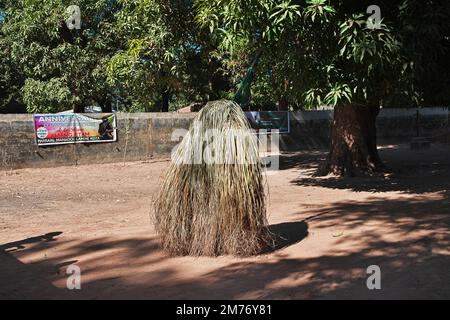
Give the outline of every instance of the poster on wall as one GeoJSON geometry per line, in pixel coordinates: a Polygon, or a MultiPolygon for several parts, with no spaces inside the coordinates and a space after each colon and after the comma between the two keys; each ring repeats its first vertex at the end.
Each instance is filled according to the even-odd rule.
{"type": "Polygon", "coordinates": [[[246,112],[247,119],[250,121],[251,127],[259,133],[261,130],[265,130],[265,132],[269,133],[273,130],[279,130],[279,133],[290,133],[290,113],[282,111],[263,111],[259,112],[246,112]]]}
{"type": "Polygon", "coordinates": [[[115,114],[104,115],[97,117],[78,114],[38,114],[33,116],[35,129],[36,142],[39,146],[58,145],[80,143],[94,143],[117,142],[117,120],[115,114]]]}

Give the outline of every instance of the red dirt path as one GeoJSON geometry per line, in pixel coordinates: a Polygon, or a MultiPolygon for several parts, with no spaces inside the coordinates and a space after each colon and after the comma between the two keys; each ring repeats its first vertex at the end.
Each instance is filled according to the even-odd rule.
{"type": "Polygon", "coordinates": [[[160,177],[168,161],[22,170],[0,173],[0,298],[13,299],[23,298],[108,299],[297,299],[312,298],[325,299],[342,298],[369,299],[388,298],[450,298],[450,145],[436,145],[429,151],[411,151],[405,146],[384,147],[381,151],[382,156],[394,171],[392,175],[381,178],[336,180],[331,178],[316,178],[311,175],[325,152],[307,152],[284,155],[281,170],[269,176],[270,196],[269,220],[273,232],[283,235],[284,241],[278,250],[268,254],[247,258],[222,257],[216,258],[169,257],[160,250],[157,237],[150,222],[151,198],[157,190],[160,177]],[[72,263],[82,268],[82,291],[66,290],[66,267],[72,263]],[[382,273],[382,290],[371,291],[366,288],[366,268],[372,264],[380,265],[382,273]]]}

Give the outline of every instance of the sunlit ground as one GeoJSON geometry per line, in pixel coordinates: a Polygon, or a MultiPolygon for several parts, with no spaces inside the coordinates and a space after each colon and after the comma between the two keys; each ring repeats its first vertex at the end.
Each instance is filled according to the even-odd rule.
{"type": "Polygon", "coordinates": [[[380,153],[393,173],[371,178],[338,179],[330,177],[317,178],[312,175],[325,154],[325,150],[287,154],[282,157],[281,170],[268,176],[269,194],[269,224],[279,240],[276,250],[263,255],[247,258],[222,257],[216,258],[169,257],[161,251],[150,220],[151,200],[158,188],[160,176],[168,164],[167,160],[148,162],[41,169],[31,169],[0,173],[0,298],[107,298],[167,299],[190,298],[213,299],[241,298],[245,299],[360,298],[450,298],[450,145],[433,145],[431,150],[413,151],[406,145],[381,146],[380,153]],[[66,287],[67,267],[75,264],[81,268],[81,290],[70,291],[66,287]],[[381,290],[368,290],[366,269],[371,265],[378,265],[381,270],[381,290]]]}

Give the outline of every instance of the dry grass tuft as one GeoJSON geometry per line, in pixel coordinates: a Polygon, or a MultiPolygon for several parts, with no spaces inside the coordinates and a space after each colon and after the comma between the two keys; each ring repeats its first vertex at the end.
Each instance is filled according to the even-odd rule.
{"type": "Polygon", "coordinates": [[[261,161],[258,154],[257,139],[251,132],[246,116],[235,102],[223,100],[208,103],[199,113],[187,134],[173,155],[171,165],[166,174],[161,190],[155,202],[155,225],[165,250],[174,255],[212,256],[227,255],[247,256],[257,254],[268,248],[273,242],[267,227],[265,195],[261,161]]]}

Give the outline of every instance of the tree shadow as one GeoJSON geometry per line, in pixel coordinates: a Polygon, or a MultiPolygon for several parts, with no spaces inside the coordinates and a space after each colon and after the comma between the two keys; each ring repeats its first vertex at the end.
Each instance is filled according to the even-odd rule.
{"type": "MultiPolygon", "coordinates": [[[[320,255],[289,256],[277,253],[262,259],[240,259],[194,278],[172,277],[176,270],[166,270],[168,276],[165,281],[152,284],[144,284],[126,288],[122,295],[128,297],[145,297],[155,299],[446,299],[450,298],[450,275],[448,267],[450,263],[450,203],[443,203],[425,196],[414,199],[406,198],[397,199],[373,198],[362,202],[350,201],[337,202],[327,207],[320,207],[310,212],[311,216],[306,219],[315,233],[330,232],[330,228],[338,226],[343,232],[342,237],[336,239],[334,245],[320,255]],[[382,290],[369,290],[366,284],[367,268],[372,265],[380,266],[382,274],[382,290]]],[[[293,223],[287,228],[281,224],[272,228],[280,233],[295,229],[297,223],[293,223]]],[[[89,284],[92,288],[102,284],[94,282],[89,284]]]]}
{"type": "Polygon", "coordinates": [[[62,281],[64,287],[67,278],[66,270],[70,265],[77,264],[82,270],[82,277],[99,272],[100,268],[104,272],[114,272],[130,266],[130,261],[136,266],[157,263],[166,258],[163,254],[156,255],[152,254],[159,251],[159,243],[154,239],[127,238],[123,239],[99,238],[87,240],[67,240],[57,237],[63,234],[62,232],[52,232],[46,234],[0,245],[0,298],[5,299],[82,299],[86,297],[85,292],[71,291],[63,287],[56,287],[53,283],[62,281]],[[112,264],[104,265],[103,261],[112,250],[118,250],[122,255],[123,259],[119,259],[112,264]],[[22,260],[27,257],[31,257],[31,262],[23,263],[22,260]]]}
{"type": "Polygon", "coordinates": [[[301,170],[301,175],[296,179],[292,181],[293,184],[303,186],[315,186],[333,189],[344,189],[359,192],[385,192],[398,191],[398,192],[419,194],[433,192],[448,192],[450,189],[450,183],[448,183],[450,176],[450,146],[441,144],[429,150],[418,151],[409,149],[408,145],[396,146],[392,146],[380,149],[381,156],[389,169],[389,173],[370,177],[335,177],[331,176],[323,177],[317,177],[311,168],[318,168],[322,160],[318,157],[316,161],[309,157],[305,158],[314,162],[311,164],[304,164],[304,160],[293,158],[292,162],[298,161],[298,166],[301,170]]]}
{"type": "Polygon", "coordinates": [[[302,170],[308,169],[317,170],[320,164],[325,161],[327,154],[327,150],[315,150],[313,151],[286,152],[283,152],[280,156],[280,170],[299,169],[304,169],[302,170]]]}
{"type": "Polygon", "coordinates": [[[11,252],[18,250],[24,249],[26,245],[33,244],[40,242],[49,242],[56,241],[55,237],[56,237],[62,234],[62,232],[52,232],[44,235],[33,237],[28,238],[23,240],[9,243],[1,245],[0,247],[0,251],[11,252]]]}
{"type": "Polygon", "coordinates": [[[131,238],[103,237],[86,240],[80,239],[67,240],[62,237],[39,236],[7,244],[1,246],[3,251],[21,247],[13,252],[0,252],[0,297],[8,299],[231,299],[450,299],[450,214],[449,193],[442,192],[434,195],[408,195],[392,197],[373,197],[360,201],[341,201],[309,208],[305,219],[305,212],[299,212],[298,217],[303,221],[272,225],[269,229],[278,237],[278,249],[263,256],[244,258],[194,258],[190,257],[172,258],[163,254],[155,237],[143,238],[131,238]],[[71,292],[53,283],[65,280],[64,268],[75,261],[82,267],[83,277],[81,292],[71,292]],[[366,286],[367,268],[371,264],[380,266],[382,273],[382,291],[369,291],[366,286]],[[337,228],[342,231],[342,237],[324,243],[327,247],[319,251],[308,245],[308,240],[320,234],[332,237],[331,232],[337,228]],[[33,258],[26,265],[19,260],[32,254],[33,258]],[[281,250],[287,246],[299,246],[288,253],[281,250]],[[44,257],[48,251],[53,254],[44,257]],[[210,267],[202,269],[205,264],[210,267]]]}
{"type": "Polygon", "coordinates": [[[337,202],[325,207],[318,206],[308,212],[312,215],[304,219],[310,223],[314,222],[316,229],[324,229],[338,225],[345,229],[351,230],[367,224],[379,224],[380,227],[389,228],[406,235],[410,232],[414,231],[419,231],[436,232],[440,229],[450,241],[450,202],[447,194],[439,194],[432,197],[427,195],[412,197],[399,197],[395,199],[387,199],[383,197],[374,197],[361,201],[348,201],[337,202]],[[444,233],[449,231],[449,235],[444,233]]]}
{"type": "Polygon", "coordinates": [[[41,251],[43,244],[48,245],[58,240],[55,238],[63,233],[61,232],[52,232],[44,235],[29,238],[22,240],[4,244],[0,246],[0,297],[3,299],[22,298],[26,299],[32,295],[35,290],[41,290],[51,295],[56,295],[58,291],[45,277],[41,277],[42,269],[42,265],[38,263],[30,264],[24,264],[11,253],[18,251],[24,250],[29,246],[34,246],[41,251]]]}

